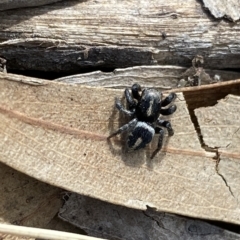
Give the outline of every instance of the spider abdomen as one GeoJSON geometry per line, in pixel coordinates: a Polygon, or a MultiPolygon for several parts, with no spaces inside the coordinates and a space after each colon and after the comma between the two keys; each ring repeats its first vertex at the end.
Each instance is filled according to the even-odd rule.
{"type": "Polygon", "coordinates": [[[151,142],[155,133],[155,129],[145,122],[143,122],[139,121],[134,128],[130,133],[128,136],[127,145],[128,149],[131,150],[137,150],[143,148],[149,143],[151,142]]]}

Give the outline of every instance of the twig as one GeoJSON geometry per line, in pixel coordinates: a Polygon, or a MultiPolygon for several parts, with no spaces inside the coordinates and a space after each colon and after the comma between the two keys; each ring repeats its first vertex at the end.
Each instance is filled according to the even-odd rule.
{"type": "Polygon", "coordinates": [[[54,240],[58,239],[59,240],[70,240],[68,239],[75,240],[103,240],[102,238],[98,238],[86,236],[78,234],[71,233],[53,230],[49,230],[45,229],[28,227],[11,225],[4,224],[0,224],[0,233],[2,233],[14,235],[37,238],[54,240]]]}

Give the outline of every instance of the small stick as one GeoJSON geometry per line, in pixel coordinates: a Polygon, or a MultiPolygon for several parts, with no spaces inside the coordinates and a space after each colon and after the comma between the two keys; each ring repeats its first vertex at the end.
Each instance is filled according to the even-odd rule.
{"type": "Polygon", "coordinates": [[[22,226],[10,225],[4,224],[0,224],[0,233],[22,236],[27,237],[37,238],[55,240],[70,240],[68,239],[75,240],[103,240],[102,238],[98,238],[87,236],[83,236],[85,235],[71,233],[53,230],[49,230],[45,229],[28,227],[22,226]]]}

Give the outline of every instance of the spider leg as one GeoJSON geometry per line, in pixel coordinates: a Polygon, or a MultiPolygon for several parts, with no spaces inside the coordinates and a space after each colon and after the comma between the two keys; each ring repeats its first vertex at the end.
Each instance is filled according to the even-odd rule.
{"type": "Polygon", "coordinates": [[[164,130],[162,128],[156,127],[155,129],[155,133],[158,134],[159,134],[157,149],[154,151],[151,157],[152,160],[156,154],[161,150],[163,143],[164,134],[164,130]]]}
{"type": "Polygon", "coordinates": [[[157,125],[160,126],[161,126],[167,129],[168,130],[168,134],[169,136],[173,136],[174,134],[174,130],[173,130],[170,122],[168,121],[163,120],[159,119],[157,121],[157,125]]]}
{"type": "Polygon", "coordinates": [[[176,105],[173,105],[168,108],[162,109],[160,110],[160,114],[164,115],[168,115],[173,114],[176,110],[177,109],[176,105]]]}
{"type": "Polygon", "coordinates": [[[135,113],[135,109],[129,110],[125,109],[124,107],[118,98],[116,98],[116,100],[115,105],[117,109],[121,112],[122,112],[127,115],[131,117],[133,117],[135,113]]]}
{"type": "Polygon", "coordinates": [[[139,84],[135,83],[134,85],[133,83],[131,90],[132,90],[132,94],[135,99],[140,100],[141,97],[139,92],[141,91],[141,86],[139,84]]]}
{"type": "Polygon", "coordinates": [[[123,133],[121,132],[129,131],[134,128],[137,123],[137,119],[136,118],[132,120],[128,123],[119,128],[118,130],[114,132],[110,135],[106,138],[109,139],[116,135],[123,133]]]}
{"type": "Polygon", "coordinates": [[[164,107],[168,105],[176,98],[176,94],[172,92],[173,93],[171,93],[164,99],[163,100],[161,103],[161,106],[164,107]]]}
{"type": "Polygon", "coordinates": [[[129,89],[127,87],[125,90],[125,96],[130,109],[132,109],[136,107],[137,105],[136,101],[134,100],[130,93],[129,89]]]}

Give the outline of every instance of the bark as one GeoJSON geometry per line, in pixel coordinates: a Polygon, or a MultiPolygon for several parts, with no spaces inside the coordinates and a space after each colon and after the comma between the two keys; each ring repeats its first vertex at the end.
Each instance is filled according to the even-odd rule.
{"type": "Polygon", "coordinates": [[[240,5],[238,0],[213,0],[203,0],[204,4],[205,7],[209,9],[213,16],[217,18],[228,17],[226,18],[233,20],[231,21],[235,21],[239,20],[240,14],[239,9],[240,5]]]}
{"type": "Polygon", "coordinates": [[[197,54],[201,54],[205,59],[205,67],[218,69],[225,68],[238,68],[240,63],[239,50],[239,23],[232,24],[231,22],[213,19],[209,12],[204,10],[201,2],[193,0],[181,2],[175,0],[167,4],[164,0],[142,1],[133,0],[127,1],[99,1],[90,0],[86,1],[67,1],[39,7],[0,12],[1,23],[0,36],[0,56],[8,60],[8,69],[70,72],[77,72],[81,69],[92,68],[107,68],[126,67],[140,65],[151,65],[156,64],[190,66],[192,58],[197,54]]]}
{"type": "Polygon", "coordinates": [[[199,220],[190,219],[170,214],[157,212],[150,208],[145,211],[140,211],[111,204],[87,197],[72,193],[69,198],[59,212],[59,217],[66,222],[66,221],[85,230],[89,235],[114,240],[116,239],[121,240],[129,239],[136,240],[159,240],[163,239],[168,240],[177,240],[181,239],[190,240],[198,239],[205,240],[211,240],[240,239],[239,235],[222,229],[199,220]]]}
{"type": "Polygon", "coordinates": [[[27,7],[31,7],[44,5],[56,2],[61,0],[0,0],[0,11],[11,9],[22,8],[27,7]]]}
{"type": "MultiPolygon", "coordinates": [[[[90,86],[99,86],[109,88],[122,89],[131,87],[136,82],[145,87],[151,88],[153,87],[161,91],[173,89],[185,86],[186,82],[182,80],[192,75],[191,73],[188,75],[190,68],[188,69],[183,67],[169,66],[161,66],[139,66],[130,68],[120,69],[116,69],[112,72],[106,73],[107,72],[96,71],[84,74],[80,74],[72,75],[56,79],[54,81],[74,84],[78,84],[90,86]]],[[[205,85],[212,84],[216,76],[222,81],[234,80],[240,78],[240,73],[231,71],[213,70],[205,69],[206,73],[210,76],[211,79],[202,79],[201,85],[205,85]]]]}

